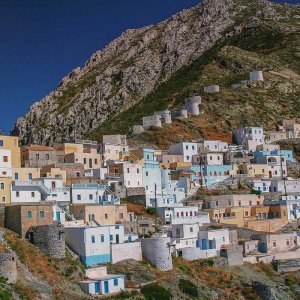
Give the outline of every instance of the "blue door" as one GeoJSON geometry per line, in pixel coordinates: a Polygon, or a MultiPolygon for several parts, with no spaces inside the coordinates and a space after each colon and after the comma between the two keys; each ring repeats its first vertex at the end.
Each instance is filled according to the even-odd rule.
{"type": "Polygon", "coordinates": [[[128,238],[128,242],[132,242],[132,237],[130,235],[128,238]]]}
{"type": "Polygon", "coordinates": [[[202,239],[202,250],[206,250],[207,248],[207,240],[206,239],[202,239]]]}
{"type": "Polygon", "coordinates": [[[97,282],[95,284],[95,294],[99,294],[100,292],[100,284],[101,283],[97,282]]]}
{"type": "Polygon", "coordinates": [[[60,222],[61,218],[60,220],[60,212],[56,212],[56,221],[60,222]]]}
{"type": "Polygon", "coordinates": [[[196,240],[196,248],[199,248],[200,247],[199,240],[196,240]]]}
{"type": "Polygon", "coordinates": [[[104,281],[104,292],[105,294],[109,293],[109,282],[108,281],[104,281]]]}

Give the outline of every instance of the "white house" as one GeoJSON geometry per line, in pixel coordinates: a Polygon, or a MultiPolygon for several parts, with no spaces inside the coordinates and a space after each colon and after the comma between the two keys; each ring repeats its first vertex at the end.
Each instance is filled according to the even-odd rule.
{"type": "Polygon", "coordinates": [[[246,127],[244,128],[240,128],[232,132],[237,143],[238,144],[243,146],[243,148],[251,152],[256,150],[256,147],[259,145],[264,144],[264,131],[262,127],[246,127]]]}
{"type": "Polygon", "coordinates": [[[12,175],[11,155],[11,150],[1,149],[0,150],[0,177],[11,177],[12,175]]]}
{"type": "Polygon", "coordinates": [[[199,144],[201,151],[206,150],[206,151],[215,152],[227,152],[228,150],[228,143],[226,142],[221,141],[217,140],[204,140],[204,141],[199,143],[199,144]]]}
{"type": "Polygon", "coordinates": [[[198,207],[196,206],[191,206],[175,205],[177,206],[165,207],[159,207],[157,211],[159,216],[165,224],[185,224],[198,223],[201,227],[201,225],[210,223],[210,221],[209,214],[204,212],[199,211],[198,207]]]}
{"type": "Polygon", "coordinates": [[[198,147],[197,143],[193,142],[179,142],[181,143],[174,144],[170,146],[169,151],[170,154],[181,155],[185,156],[184,157],[184,162],[191,162],[192,160],[193,155],[199,154],[198,153],[198,147]]]}
{"type": "Polygon", "coordinates": [[[291,221],[297,221],[298,218],[300,218],[300,193],[297,195],[292,195],[282,196],[282,200],[286,202],[288,214],[288,219],[291,221]]]}
{"type": "Polygon", "coordinates": [[[73,184],[71,188],[71,200],[72,204],[91,204],[95,203],[106,204],[120,204],[120,200],[106,185],[100,184],[73,184]]]}
{"type": "Polygon", "coordinates": [[[120,274],[116,275],[111,274],[107,274],[107,266],[102,266],[100,267],[94,268],[86,270],[86,274],[87,280],[81,281],[79,283],[82,290],[87,294],[96,295],[98,294],[105,295],[118,293],[125,290],[125,275],[120,274]]]}
{"type": "Polygon", "coordinates": [[[200,165],[198,164],[205,165],[223,165],[223,159],[224,161],[223,154],[224,153],[218,152],[206,152],[195,155],[194,155],[192,159],[192,163],[195,165],[200,165]]]}
{"type": "Polygon", "coordinates": [[[200,230],[199,233],[198,237],[199,241],[199,246],[201,250],[203,250],[214,249],[218,255],[220,254],[220,250],[222,246],[230,244],[229,231],[228,229],[215,229],[217,230],[211,229],[207,229],[209,230],[200,230]]]}
{"type": "Polygon", "coordinates": [[[190,224],[180,224],[172,225],[170,233],[171,242],[175,245],[175,249],[179,249],[191,247],[198,247],[198,243],[199,225],[198,223],[192,223],[190,224]]]}
{"type": "Polygon", "coordinates": [[[140,260],[142,259],[140,242],[133,242],[139,237],[135,235],[127,235],[125,234],[123,225],[115,224],[117,225],[109,225],[94,227],[87,226],[71,227],[65,227],[65,237],[66,243],[73,251],[79,255],[82,262],[89,266],[103,263],[112,262],[114,263],[124,259],[131,259],[140,260]]]}
{"type": "Polygon", "coordinates": [[[42,179],[37,179],[26,181],[13,181],[11,189],[11,203],[26,202],[52,201],[59,202],[70,202],[70,189],[63,186],[63,180],[60,178],[40,178],[42,179]]]}

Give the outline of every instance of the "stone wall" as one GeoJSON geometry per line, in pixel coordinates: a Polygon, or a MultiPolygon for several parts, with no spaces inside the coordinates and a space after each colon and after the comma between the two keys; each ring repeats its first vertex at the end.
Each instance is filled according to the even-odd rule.
{"type": "Polygon", "coordinates": [[[201,259],[205,259],[217,256],[217,251],[214,249],[201,250],[200,248],[183,248],[178,251],[177,252],[178,255],[180,251],[182,257],[187,260],[194,260],[201,259]]]}
{"type": "Polygon", "coordinates": [[[281,273],[282,272],[292,272],[299,271],[300,269],[300,260],[293,260],[285,261],[275,260],[273,263],[274,266],[277,271],[277,272],[281,273]]]}
{"type": "Polygon", "coordinates": [[[65,236],[64,229],[63,225],[59,224],[54,224],[52,225],[48,225],[38,226],[30,228],[29,233],[29,237],[30,237],[29,241],[42,251],[43,253],[52,258],[61,259],[65,257],[65,236]]]}
{"type": "Polygon", "coordinates": [[[143,257],[144,257],[151,263],[161,270],[164,271],[172,270],[173,266],[172,263],[172,259],[170,245],[170,238],[168,237],[159,237],[157,238],[141,239],[142,253],[143,257]]]}
{"type": "Polygon", "coordinates": [[[139,242],[131,242],[133,243],[113,244],[111,246],[111,251],[112,263],[114,264],[120,261],[128,259],[132,259],[137,261],[141,261],[142,260],[142,256],[141,243],[139,242]]]}
{"type": "Polygon", "coordinates": [[[286,221],[279,219],[269,219],[267,220],[262,220],[248,221],[247,225],[248,227],[249,228],[256,231],[269,232],[275,232],[279,230],[288,223],[286,221]]]}
{"type": "Polygon", "coordinates": [[[0,205],[0,227],[4,227],[5,217],[5,205],[0,205]]]}
{"type": "Polygon", "coordinates": [[[243,263],[243,247],[241,246],[233,246],[225,249],[221,249],[221,256],[223,256],[227,258],[228,260],[228,265],[233,265],[231,266],[238,265],[242,265],[243,263]]]}
{"type": "Polygon", "coordinates": [[[15,253],[11,251],[7,252],[4,252],[0,253],[0,277],[2,277],[6,278],[8,283],[15,283],[17,279],[17,267],[16,263],[17,257],[15,253]]]}

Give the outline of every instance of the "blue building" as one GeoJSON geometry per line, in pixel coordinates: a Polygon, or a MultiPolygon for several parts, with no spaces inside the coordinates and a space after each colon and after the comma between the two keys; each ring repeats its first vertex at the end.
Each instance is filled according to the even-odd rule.
{"type": "Polygon", "coordinates": [[[283,156],[285,157],[285,161],[289,162],[293,161],[293,154],[292,150],[274,150],[272,151],[257,151],[253,152],[253,156],[254,158],[264,156],[283,156]]]}

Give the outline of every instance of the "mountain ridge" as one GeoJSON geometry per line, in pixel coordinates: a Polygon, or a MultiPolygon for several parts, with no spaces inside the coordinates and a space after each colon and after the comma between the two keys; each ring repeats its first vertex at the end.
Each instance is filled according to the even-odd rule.
{"type": "MultiPolygon", "coordinates": [[[[127,134],[131,126],[140,121],[140,117],[149,112],[138,106],[144,101],[150,98],[152,107],[172,108],[178,106],[180,101],[172,101],[172,95],[166,94],[167,100],[160,105],[159,99],[151,99],[151,95],[167,83],[175,78],[177,73],[189,67],[198,60],[203,61],[198,65],[201,69],[207,62],[205,56],[211,56],[212,61],[220,50],[217,44],[222,40],[238,38],[248,26],[259,26],[266,19],[276,16],[285,20],[290,18],[294,15],[299,16],[299,7],[290,5],[280,5],[262,1],[224,0],[203,1],[195,7],[183,11],[160,23],[144,27],[140,29],[129,29],[102,50],[96,51],[82,69],[76,68],[63,79],[57,89],[41,101],[32,105],[26,116],[18,119],[14,133],[19,134],[23,143],[43,143],[50,144],[67,140],[72,140],[74,136],[81,137],[93,137],[99,140],[102,133],[120,131],[127,134]],[[117,123],[126,123],[127,128],[120,126],[114,128],[110,125],[115,119],[117,123]],[[127,122],[126,113],[137,117],[127,122]]],[[[192,90],[187,90],[185,95],[189,94],[192,90]]],[[[292,24],[288,26],[299,26],[292,24]]],[[[276,37],[279,41],[280,36],[276,37]]]]}

